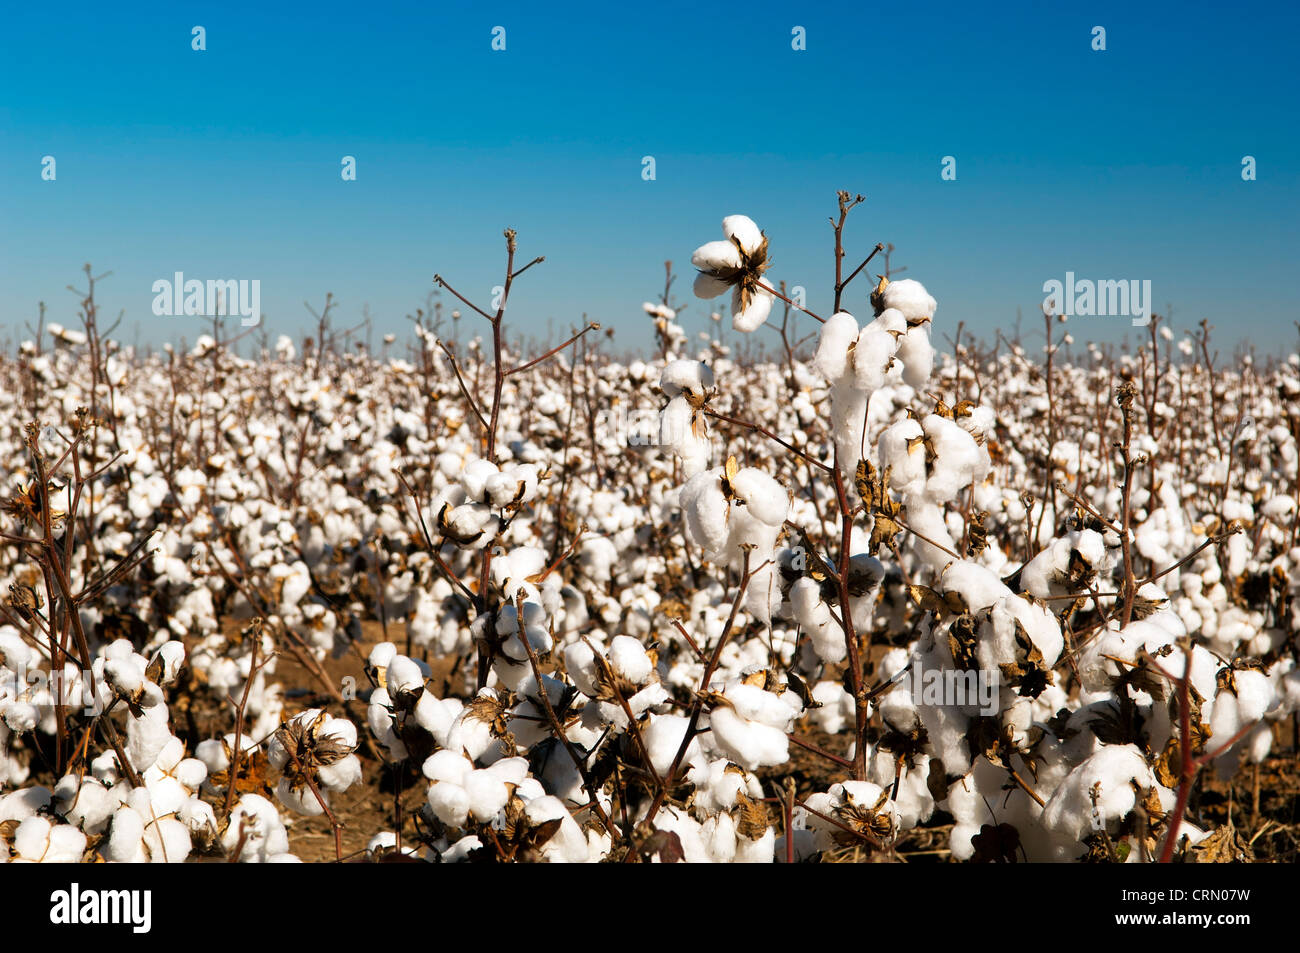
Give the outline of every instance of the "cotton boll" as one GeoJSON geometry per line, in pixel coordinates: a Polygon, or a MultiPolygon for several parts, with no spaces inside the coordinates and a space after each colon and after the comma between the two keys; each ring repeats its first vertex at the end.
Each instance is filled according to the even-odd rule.
{"type": "MultiPolygon", "coordinates": [[[[727,282],[702,271],[696,275],[693,284],[693,291],[696,296],[702,299],[712,299],[725,293],[731,287],[727,282]]],[[[721,242],[709,244],[726,244],[721,242]]]]}
{"type": "Polygon", "coordinates": [[[764,239],[761,231],[754,221],[747,216],[738,214],[725,217],[722,222],[722,229],[727,238],[739,244],[745,254],[752,255],[759,249],[764,239]]]}
{"type": "MultiPolygon", "coordinates": [[[[689,719],[684,716],[666,714],[651,716],[649,723],[641,732],[654,770],[661,778],[666,777],[684,738],[689,724],[689,719]]],[[[684,766],[702,757],[699,739],[693,738],[687,748],[682,761],[684,766]]]]}
{"type": "Polygon", "coordinates": [[[921,442],[925,436],[920,423],[913,419],[905,419],[887,428],[881,435],[878,443],[881,467],[890,469],[890,487],[894,492],[906,495],[919,495],[924,492],[926,477],[926,454],[921,442]]]}
{"type": "Polygon", "coordinates": [[[692,542],[714,556],[724,550],[729,533],[728,518],[729,507],[720,487],[721,470],[716,468],[691,477],[681,489],[680,496],[687,532],[692,542]]]}
{"type": "Polygon", "coordinates": [[[481,503],[485,501],[486,485],[489,478],[499,473],[498,467],[490,461],[482,458],[476,458],[467,462],[461,474],[461,482],[468,497],[473,500],[481,503]]]}
{"type": "Polygon", "coordinates": [[[926,385],[932,375],[935,353],[930,341],[928,327],[912,327],[900,340],[897,352],[897,358],[903,365],[903,379],[906,384],[918,390],[926,385]]]}
{"type": "Polygon", "coordinates": [[[635,685],[645,684],[653,671],[653,665],[643,645],[635,639],[625,636],[617,636],[611,641],[608,653],[608,661],[615,674],[622,676],[635,685]]]}
{"type": "Polygon", "coordinates": [[[862,329],[853,352],[855,382],[858,388],[871,392],[883,387],[898,349],[898,338],[906,325],[898,311],[889,311],[862,329]],[[892,315],[897,317],[898,330],[892,330],[890,326],[894,323],[892,315]],[[888,324],[882,320],[887,315],[892,316],[888,324]]]}
{"type": "Polygon", "coordinates": [[[54,793],[57,809],[69,822],[86,833],[93,835],[103,833],[117,805],[117,799],[107,786],[92,777],[79,780],[76,775],[65,775],[56,786],[54,793]]]}
{"type": "Polygon", "coordinates": [[[882,310],[897,309],[912,326],[925,319],[932,319],[937,306],[935,300],[926,290],[920,282],[912,279],[904,279],[889,282],[885,289],[881,300],[882,310]]]}
{"type": "Polygon", "coordinates": [[[167,705],[159,704],[142,710],[140,717],[132,715],[128,718],[126,752],[128,759],[137,771],[143,771],[151,766],[171,737],[167,705]]]}
{"type": "Polygon", "coordinates": [[[1138,804],[1132,781],[1143,789],[1155,786],[1155,779],[1140,750],[1134,745],[1106,745],[1072,771],[1047,802],[1042,813],[1042,822],[1049,829],[1063,833],[1077,841],[1083,840],[1093,825],[1093,792],[1097,791],[1096,810],[1103,822],[1117,821],[1127,815],[1138,804]]]}
{"type": "Polygon", "coordinates": [[[255,863],[266,862],[276,855],[288,853],[288,839],[284,827],[273,804],[264,797],[254,794],[245,794],[240,798],[222,838],[222,846],[232,855],[242,836],[243,846],[235,860],[244,863],[255,863]]]}
{"type": "Polygon", "coordinates": [[[717,240],[702,245],[693,252],[691,260],[693,266],[703,272],[715,272],[731,270],[740,268],[742,263],[739,250],[731,241],[717,240]]]}
{"type": "Polygon", "coordinates": [[[855,716],[853,697],[839,682],[829,681],[821,681],[814,686],[811,693],[813,700],[821,705],[810,712],[814,722],[821,730],[833,735],[841,732],[855,716]]]}
{"type": "Polygon", "coordinates": [[[740,287],[733,289],[732,304],[732,324],[734,330],[744,333],[752,332],[765,323],[770,314],[775,298],[770,292],[759,287],[747,295],[740,287]]]}
{"type": "Polygon", "coordinates": [[[983,478],[988,471],[989,463],[987,452],[975,442],[974,438],[953,421],[936,414],[925,417],[922,427],[933,448],[935,457],[924,489],[928,498],[936,502],[945,503],[954,500],[961,489],[983,478]]]}
{"type": "Polygon", "coordinates": [[[386,686],[389,693],[394,696],[420,689],[424,686],[425,675],[416,661],[402,655],[394,655],[388,663],[386,673],[386,686]]]}
{"type": "Polygon", "coordinates": [[[747,512],[755,518],[773,527],[781,527],[789,512],[789,493],[781,484],[767,474],[755,468],[746,467],[739,470],[731,483],[736,496],[745,501],[747,512]]]}
{"type": "Polygon", "coordinates": [[[713,371],[704,363],[692,360],[678,360],[667,363],[661,375],[659,385],[668,398],[674,398],[685,392],[699,394],[712,388],[714,383],[713,371]]]}
{"type": "Polygon", "coordinates": [[[529,825],[535,828],[556,820],[560,821],[559,829],[542,845],[539,852],[542,861],[549,863],[584,863],[589,860],[590,850],[586,835],[570,815],[562,801],[552,796],[542,796],[527,801],[525,812],[529,825]]]}
{"type": "Polygon", "coordinates": [[[788,739],[784,731],[739,717],[731,708],[719,707],[710,714],[710,724],[712,728],[712,740],[727,757],[749,770],[755,770],[759,767],[784,763],[788,758],[788,739]]]}
{"type": "Polygon", "coordinates": [[[813,366],[827,381],[834,382],[844,377],[849,369],[849,349],[859,337],[859,329],[856,319],[848,312],[837,312],[822,325],[818,348],[813,359],[813,366]]]}

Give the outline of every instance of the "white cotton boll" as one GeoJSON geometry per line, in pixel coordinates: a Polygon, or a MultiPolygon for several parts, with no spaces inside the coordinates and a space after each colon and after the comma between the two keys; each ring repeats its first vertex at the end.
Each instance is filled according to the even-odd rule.
{"type": "Polygon", "coordinates": [[[597,682],[598,671],[596,665],[594,652],[585,641],[578,641],[567,646],[564,651],[565,670],[583,695],[593,697],[598,693],[597,682]]]}
{"type": "Polygon", "coordinates": [[[416,723],[432,735],[438,744],[445,746],[454,721],[463,710],[463,704],[459,699],[451,698],[439,700],[426,690],[420,697],[416,705],[414,713],[416,723]]]}
{"type": "Polygon", "coordinates": [[[59,810],[68,821],[88,834],[99,834],[103,832],[117,805],[117,799],[107,786],[92,778],[85,778],[78,784],[77,775],[66,775],[55,788],[55,797],[59,805],[59,810]]]}
{"type": "Polygon", "coordinates": [[[169,715],[166,705],[160,704],[143,709],[140,717],[128,716],[126,754],[128,759],[137,771],[143,771],[152,766],[157,757],[170,739],[169,715]]]}
{"type": "Polygon", "coordinates": [[[1072,770],[1048,801],[1042,812],[1042,822],[1047,828],[1081,841],[1093,827],[1093,808],[1092,793],[1097,792],[1096,810],[1103,822],[1118,821],[1132,811],[1137,802],[1133,781],[1142,789],[1155,786],[1155,779],[1140,750],[1134,745],[1105,745],[1089,758],[1072,770]]]}
{"type": "Polygon", "coordinates": [[[755,770],[760,767],[781,764],[788,760],[788,738],[785,730],[743,718],[730,708],[720,705],[710,713],[711,740],[728,758],[747,770],[755,770]]]}
{"type": "MultiPolygon", "coordinates": [[[[859,335],[853,353],[855,381],[858,388],[868,391],[875,391],[884,386],[887,375],[893,363],[898,347],[898,341],[895,335],[885,328],[878,319],[865,326],[859,335]]],[[[887,312],[896,315],[897,311],[887,312]]]]}
{"type": "Polygon", "coordinates": [[[183,863],[193,848],[189,830],[184,824],[172,817],[160,817],[146,826],[143,838],[144,843],[149,852],[151,863],[183,863]]]}
{"type": "Polygon", "coordinates": [[[928,326],[912,328],[900,339],[896,357],[903,365],[903,379],[906,384],[918,390],[924,387],[930,379],[933,369],[935,353],[929,337],[928,326]]]}
{"type": "Polygon", "coordinates": [[[702,299],[711,299],[719,296],[727,292],[730,286],[727,282],[701,271],[695,278],[693,284],[693,291],[696,296],[702,299]]]}
{"type": "Polygon", "coordinates": [[[192,837],[199,839],[201,843],[209,843],[215,840],[218,829],[214,810],[212,806],[194,794],[182,806],[177,816],[190,832],[192,837]]]}
{"type": "Polygon", "coordinates": [[[341,792],[346,790],[354,784],[360,782],[362,775],[361,763],[357,755],[351,754],[330,765],[323,766],[318,770],[319,787],[327,791],[341,792]]]}
{"type": "Polygon", "coordinates": [[[750,295],[746,304],[744,292],[738,287],[733,289],[732,302],[732,324],[734,330],[744,333],[752,332],[765,323],[770,314],[775,298],[770,292],[762,288],[755,289],[750,295]]]}
{"type": "Polygon", "coordinates": [[[0,717],[8,729],[16,734],[21,734],[34,730],[40,720],[40,714],[36,707],[28,702],[18,701],[11,701],[0,705],[0,717]]]}
{"type": "Polygon", "coordinates": [[[426,778],[436,782],[447,781],[459,785],[473,769],[472,763],[464,756],[454,751],[448,750],[441,750],[428,757],[422,765],[422,772],[426,778]]]}
{"type": "Polygon", "coordinates": [[[590,847],[586,836],[579,825],[573,820],[563,802],[554,796],[544,795],[528,801],[524,810],[531,826],[538,827],[551,821],[560,820],[560,826],[556,833],[543,844],[540,851],[543,862],[554,863],[586,863],[590,858],[590,847]]]}
{"type": "Polygon", "coordinates": [[[924,491],[926,475],[926,452],[920,441],[924,435],[920,422],[909,418],[900,421],[886,429],[878,440],[881,468],[890,468],[890,487],[894,492],[909,495],[918,495],[924,491]]]}
{"type": "Polygon", "coordinates": [[[116,694],[122,697],[130,698],[142,690],[144,685],[146,664],[143,658],[133,655],[123,659],[110,659],[104,663],[104,677],[116,694]]]}
{"type": "Polygon", "coordinates": [[[739,251],[731,241],[717,240],[703,244],[693,252],[691,260],[693,266],[703,272],[716,272],[740,268],[742,263],[739,251]]]}
{"type": "Polygon", "coordinates": [[[660,378],[659,386],[668,398],[674,398],[689,390],[698,394],[713,387],[714,377],[712,370],[702,362],[682,359],[670,362],[664,368],[660,378]]]}
{"type": "Polygon", "coordinates": [[[427,802],[434,816],[444,824],[454,828],[463,828],[467,825],[470,808],[470,798],[465,788],[458,784],[446,780],[430,785],[427,795],[427,802]]]}
{"type": "Polygon", "coordinates": [[[471,772],[465,779],[464,788],[467,797],[470,816],[481,822],[489,821],[504,808],[509,798],[509,791],[505,784],[485,768],[471,772]]]}
{"type": "Polygon", "coordinates": [[[680,490],[680,500],[685,519],[686,530],[691,541],[712,556],[720,553],[724,550],[729,533],[728,520],[729,507],[720,487],[721,470],[717,468],[692,476],[680,490]]]}
{"type": "Polygon", "coordinates": [[[12,820],[20,820],[31,816],[50,805],[52,798],[51,792],[44,787],[36,786],[17,790],[0,797],[0,823],[12,820]]]}
{"type": "Polygon", "coordinates": [[[499,472],[498,467],[490,461],[482,458],[476,458],[467,462],[461,474],[461,483],[468,497],[478,502],[484,502],[486,484],[488,479],[499,472]]]}
{"type": "Polygon", "coordinates": [[[510,503],[523,492],[520,485],[521,481],[516,476],[512,468],[505,471],[491,474],[485,482],[484,491],[487,501],[492,507],[501,508],[510,503]]]}
{"type": "Polygon", "coordinates": [[[162,684],[169,684],[176,679],[185,660],[186,654],[183,641],[173,639],[163,643],[159,648],[158,653],[163,662],[162,684]]]}
{"type": "Polygon", "coordinates": [[[707,851],[715,863],[732,863],[735,857],[737,836],[735,820],[727,813],[722,813],[705,819],[701,824],[701,835],[707,851]]]}
{"type": "Polygon", "coordinates": [[[40,861],[44,855],[47,847],[51,824],[46,818],[31,817],[22,821],[15,830],[12,850],[15,855],[27,860],[40,861]]]}
{"type": "Polygon", "coordinates": [[[830,734],[837,734],[847,726],[855,716],[853,697],[839,682],[829,681],[821,681],[814,686],[811,692],[812,699],[821,705],[810,712],[815,724],[822,730],[830,734]]]}
{"type": "Polygon", "coordinates": [[[996,424],[996,415],[992,408],[981,405],[970,409],[970,413],[955,418],[957,424],[969,433],[978,441],[983,441],[994,431],[996,424]]]}
{"type": "MultiPolygon", "coordinates": [[[[648,724],[643,730],[642,734],[652,765],[661,778],[666,776],[680,747],[689,724],[689,719],[684,716],[665,714],[653,716],[648,724]]],[[[694,737],[688,746],[681,763],[685,766],[702,757],[699,740],[694,737]]]]}
{"type": "Polygon", "coordinates": [[[744,215],[737,214],[725,217],[722,221],[722,229],[727,238],[739,243],[742,250],[748,255],[754,254],[759,248],[764,240],[761,230],[752,219],[744,215]]]}
{"type": "Polygon", "coordinates": [[[490,507],[482,503],[462,504],[446,511],[447,524],[453,534],[458,538],[463,539],[472,538],[483,532],[492,519],[493,515],[490,507]]]}
{"type": "Polygon", "coordinates": [[[391,642],[381,642],[372,648],[366,662],[369,667],[381,672],[386,670],[394,656],[398,653],[398,647],[391,642]]]}
{"type": "Polygon", "coordinates": [[[935,502],[944,503],[954,500],[961,489],[986,476],[989,464],[987,452],[977,444],[972,436],[953,421],[936,414],[931,414],[924,419],[922,426],[934,449],[935,457],[925,485],[926,495],[935,502]]]}
{"type": "Polygon", "coordinates": [[[859,331],[856,319],[848,312],[837,312],[822,325],[818,348],[813,359],[813,366],[828,381],[835,382],[844,377],[849,368],[849,347],[858,339],[859,331]]]}
{"type": "Polygon", "coordinates": [[[122,807],[113,814],[106,854],[109,861],[120,863],[136,863],[146,860],[142,843],[145,821],[136,811],[128,807],[122,807]]]}
{"type": "Polygon", "coordinates": [[[653,666],[644,646],[636,639],[626,636],[617,636],[611,641],[608,653],[608,660],[615,674],[621,675],[635,685],[642,685],[650,676],[653,671],[653,666]]]}
{"type": "Polygon", "coordinates": [[[288,837],[274,805],[263,796],[245,793],[241,798],[222,837],[222,846],[231,854],[243,837],[243,847],[235,861],[246,863],[266,862],[276,855],[288,853],[288,837]]]}
{"type": "Polygon", "coordinates": [[[424,674],[417,662],[403,655],[394,655],[387,665],[386,686],[390,695],[396,695],[417,690],[424,686],[424,674]]]}
{"type": "Polygon", "coordinates": [[[763,471],[750,467],[740,469],[731,483],[737,497],[744,500],[748,513],[757,519],[773,527],[778,527],[783,524],[789,512],[790,500],[788,491],[777,481],[763,471]]]}
{"type": "Polygon", "coordinates": [[[934,298],[930,296],[922,284],[914,279],[904,279],[890,282],[884,290],[882,304],[884,309],[897,309],[911,325],[923,319],[933,318],[937,306],[934,298]]]}

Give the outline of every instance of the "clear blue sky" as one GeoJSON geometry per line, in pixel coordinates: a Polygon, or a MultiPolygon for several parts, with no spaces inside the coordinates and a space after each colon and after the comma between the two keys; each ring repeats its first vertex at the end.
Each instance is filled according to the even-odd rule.
{"type": "MultiPolygon", "coordinates": [[[[687,330],[700,331],[707,306],[689,295],[691,250],[718,236],[722,216],[743,211],[769,232],[776,279],[807,286],[811,309],[830,311],[830,215],[837,187],[868,195],[849,223],[851,257],[883,240],[940,301],[938,328],[947,332],[961,319],[983,336],[1012,326],[1018,305],[1032,328],[1044,281],[1065,276],[1151,279],[1158,311],[1172,301],[1180,327],[1208,316],[1225,340],[1247,335],[1261,350],[1294,344],[1300,151],[1295,43],[1300,21],[1296,4],[923,4],[739,4],[319,3],[295,11],[277,4],[11,4],[0,37],[0,337],[13,337],[45,299],[51,320],[74,321],[76,300],[65,288],[86,261],[115,274],[102,288],[102,305],[153,341],[196,336],[194,319],[154,317],[151,283],[181,270],[190,278],[260,278],[268,331],[302,334],[311,322],[301,302],[336,294],[340,322],[356,322],[367,304],[381,331],[406,332],[403,316],[422,303],[436,271],[479,300],[499,281],[503,226],[519,229],[522,255],[548,257],[519,283],[509,320],[538,335],[588,315],[616,328],[622,347],[649,346],[650,330],[639,305],[658,291],[664,259],[680,263],[687,330]],[[357,157],[358,181],[340,180],[341,156],[357,157]],[[1257,157],[1258,181],[1241,181],[1242,156],[1257,157]],[[957,158],[957,181],[940,181],[942,156],[957,158]],[[190,50],[192,26],[207,28],[207,51],[190,50]],[[57,158],[57,181],[41,181],[42,156],[57,158]],[[641,180],[641,156],[657,158],[657,180],[641,180]],[[507,51],[489,49],[495,25],[507,27],[507,51]],[[1107,28],[1107,51],[1091,50],[1092,26],[1107,28]],[[807,51],[790,49],[794,25],[807,28],[807,51]]],[[[1123,318],[1076,318],[1075,337],[1119,339],[1128,329],[1123,318]]],[[[849,310],[865,310],[865,280],[845,300],[849,310]]]]}

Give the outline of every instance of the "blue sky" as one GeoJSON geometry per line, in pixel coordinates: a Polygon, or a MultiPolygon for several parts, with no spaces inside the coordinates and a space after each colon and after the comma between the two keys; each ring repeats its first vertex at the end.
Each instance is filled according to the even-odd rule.
{"type": "MultiPolygon", "coordinates": [[[[849,258],[884,240],[939,300],[937,331],[950,333],[959,319],[983,337],[1013,329],[1017,306],[1034,329],[1045,280],[1149,278],[1158,311],[1171,301],[1179,328],[1209,317],[1225,345],[1244,337],[1262,352],[1295,344],[1300,152],[1294,43],[1300,17],[1294,4],[1048,4],[961,6],[652,3],[635,5],[321,3],[297,10],[250,4],[61,5],[56,16],[35,4],[10,7],[0,41],[0,338],[17,336],[44,299],[51,320],[75,323],[76,299],[66,289],[86,262],[115,274],[100,289],[105,312],[126,312],[120,336],[158,342],[197,335],[196,320],[153,316],[151,283],[172,276],[260,279],[266,330],[300,336],[313,322],[302,304],[335,293],[339,324],[355,324],[367,305],[379,331],[406,332],[404,316],[423,303],[435,271],[483,302],[500,279],[503,226],[519,230],[522,257],[548,256],[518,284],[508,319],[517,330],[540,336],[589,316],[615,328],[621,348],[648,348],[651,334],[639,304],[657,294],[666,258],[679,264],[687,331],[702,330],[708,305],[689,296],[691,250],[719,236],[724,214],[749,213],[770,235],[774,279],[806,286],[811,309],[829,313],[833,270],[828,220],[838,187],[868,195],[848,226],[849,258]],[[357,157],[357,181],[340,180],[341,156],[357,157]],[[1242,156],[1256,156],[1258,180],[1242,181],[1242,156]],[[941,158],[956,157],[957,180],[940,180],[941,158]],[[807,28],[807,51],[791,50],[793,26],[807,28]],[[205,26],[207,50],[190,49],[192,26],[205,26]],[[1105,52],[1090,49],[1094,25],[1107,28],[1105,52]],[[56,157],[57,180],[40,179],[44,155],[56,157]],[[495,25],[506,27],[507,50],[490,50],[495,25]],[[656,157],[656,180],[641,180],[643,155],[656,157]]],[[[1116,340],[1133,331],[1125,318],[1079,318],[1070,325],[1075,337],[1116,340]]],[[[845,308],[866,311],[867,280],[848,292],[845,308]]]]}

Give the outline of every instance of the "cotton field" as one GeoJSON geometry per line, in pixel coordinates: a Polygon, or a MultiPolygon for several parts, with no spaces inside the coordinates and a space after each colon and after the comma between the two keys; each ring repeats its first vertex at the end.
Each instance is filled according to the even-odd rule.
{"type": "Polygon", "coordinates": [[[979,342],[913,277],[891,280],[879,251],[845,226],[856,200],[841,192],[827,315],[791,298],[769,251],[782,241],[744,214],[727,215],[718,234],[682,235],[682,300],[670,265],[661,297],[634,311],[654,328],[656,347],[629,358],[595,322],[527,350],[506,306],[524,295],[546,236],[505,234],[504,300],[489,309],[447,275],[436,278],[439,308],[418,313],[410,333],[370,352],[331,332],[327,312],[310,342],[213,327],[190,344],[139,354],[102,331],[91,284],[76,327],[45,323],[0,360],[0,859],[12,862],[330,862],[789,863],[845,861],[1150,863],[1296,859],[1295,726],[1300,704],[1297,507],[1300,496],[1300,355],[1262,362],[1222,354],[1207,322],[1184,330],[1157,316],[1124,347],[1089,345],[1087,320],[1046,312],[1023,334],[979,342]]]}

